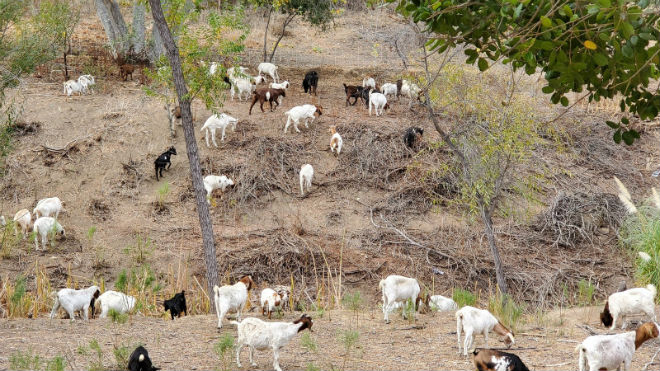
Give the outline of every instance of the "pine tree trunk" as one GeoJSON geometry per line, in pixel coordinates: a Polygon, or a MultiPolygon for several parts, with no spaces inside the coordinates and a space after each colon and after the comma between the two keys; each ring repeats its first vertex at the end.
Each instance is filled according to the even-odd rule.
{"type": "Polygon", "coordinates": [[[218,270],[212,226],[205,191],[203,186],[198,152],[192,119],[190,100],[186,97],[188,93],[185,83],[178,49],[166,22],[161,5],[160,0],[149,0],[155,27],[163,42],[172,69],[173,79],[181,110],[182,122],[189,162],[192,181],[196,198],[196,202],[202,235],[203,244],[206,267],[206,273],[208,293],[211,303],[211,310],[214,311],[215,307],[213,300],[213,286],[218,283],[218,270]]]}

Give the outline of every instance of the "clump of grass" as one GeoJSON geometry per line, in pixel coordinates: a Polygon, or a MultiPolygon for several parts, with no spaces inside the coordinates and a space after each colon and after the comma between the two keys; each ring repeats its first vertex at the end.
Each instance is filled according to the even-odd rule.
{"type": "Polygon", "coordinates": [[[0,226],[0,258],[6,259],[11,257],[12,251],[17,248],[20,242],[20,237],[14,233],[14,221],[10,219],[5,226],[0,226]]]}
{"type": "Polygon", "coordinates": [[[578,283],[578,287],[577,300],[579,306],[587,306],[593,304],[594,298],[595,286],[589,281],[582,279],[578,283]]]}
{"type": "Polygon", "coordinates": [[[66,367],[66,362],[63,356],[57,356],[47,362],[45,370],[48,371],[64,371],[66,367]]]}
{"type": "Polygon", "coordinates": [[[234,338],[230,333],[225,333],[215,345],[214,350],[219,357],[221,361],[222,365],[222,370],[229,370],[231,365],[232,351],[234,347],[234,338]]]}
{"type": "Polygon", "coordinates": [[[469,291],[459,288],[455,288],[453,291],[452,298],[457,304],[459,308],[466,306],[473,306],[476,302],[476,296],[469,291]]]}
{"type": "Polygon", "coordinates": [[[97,340],[94,339],[89,342],[89,347],[95,354],[95,358],[91,360],[89,370],[92,371],[104,371],[105,369],[103,365],[103,353],[101,348],[97,340]]]}
{"type": "Polygon", "coordinates": [[[489,309],[502,323],[513,331],[515,330],[519,320],[524,312],[525,307],[524,304],[518,304],[508,295],[499,292],[489,300],[489,309]]]}
{"type": "Polygon", "coordinates": [[[351,294],[347,292],[342,299],[342,305],[347,308],[353,311],[356,321],[356,327],[359,322],[359,312],[362,308],[363,304],[363,300],[360,291],[356,291],[351,294]]]}
{"type": "Polygon", "coordinates": [[[9,364],[10,362],[9,370],[41,370],[43,362],[43,359],[39,355],[33,354],[31,350],[26,351],[28,352],[23,352],[19,351],[13,354],[9,358],[9,364]]]}
{"type": "Polygon", "coordinates": [[[126,323],[129,317],[127,313],[122,313],[114,309],[110,309],[108,312],[108,315],[111,319],[112,323],[118,324],[122,324],[126,323]]]}
{"type": "Polygon", "coordinates": [[[129,360],[131,349],[126,345],[120,345],[114,347],[113,352],[115,359],[117,369],[120,370],[126,369],[129,360]]]}
{"type": "Polygon", "coordinates": [[[301,340],[301,346],[311,352],[317,352],[318,348],[317,344],[309,332],[306,332],[302,335],[301,340]]]}
{"type": "Polygon", "coordinates": [[[339,337],[342,344],[344,348],[345,354],[344,352],[344,357],[341,369],[344,370],[347,363],[351,355],[353,349],[358,345],[359,339],[359,332],[354,330],[345,330],[341,332],[339,337]]]}
{"type": "Polygon", "coordinates": [[[136,240],[135,244],[129,246],[124,249],[124,253],[128,255],[133,259],[136,264],[141,264],[145,263],[148,257],[152,256],[156,246],[153,246],[150,237],[143,237],[139,232],[136,236],[136,240]]]}

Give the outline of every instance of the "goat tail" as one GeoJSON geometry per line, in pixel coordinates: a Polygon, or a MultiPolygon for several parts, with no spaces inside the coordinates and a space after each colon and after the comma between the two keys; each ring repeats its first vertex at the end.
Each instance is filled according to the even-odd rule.
{"type": "Polygon", "coordinates": [[[213,290],[216,295],[217,295],[220,289],[217,285],[214,285],[214,286],[213,290]]]}
{"type": "Polygon", "coordinates": [[[379,285],[379,289],[382,291],[385,285],[386,281],[383,279],[384,280],[380,280],[379,285]]]}
{"type": "Polygon", "coordinates": [[[655,297],[657,293],[657,289],[656,289],[655,285],[652,284],[648,284],[645,288],[651,292],[653,297],[655,297]]]}
{"type": "Polygon", "coordinates": [[[238,325],[236,326],[240,325],[240,322],[232,320],[228,322],[233,325],[238,325]]]}
{"type": "Polygon", "coordinates": [[[579,370],[582,371],[586,369],[587,368],[586,349],[583,345],[584,344],[579,344],[575,349],[576,352],[579,352],[579,361],[578,359],[579,370]]]}

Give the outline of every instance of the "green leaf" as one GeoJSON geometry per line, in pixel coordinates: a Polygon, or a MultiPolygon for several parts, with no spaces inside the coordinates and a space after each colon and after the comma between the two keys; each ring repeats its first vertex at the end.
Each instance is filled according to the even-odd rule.
{"type": "Polygon", "coordinates": [[[630,131],[626,131],[622,133],[621,138],[623,139],[624,143],[628,145],[632,145],[633,144],[635,139],[633,135],[632,135],[630,131]]]}
{"type": "Polygon", "coordinates": [[[621,122],[625,125],[629,125],[629,119],[625,117],[623,117],[622,119],[621,117],[621,122]]]}
{"type": "Polygon", "coordinates": [[[606,121],[606,123],[610,128],[614,129],[618,129],[620,126],[619,124],[612,121],[606,121]]]}
{"type": "Polygon", "coordinates": [[[562,9],[568,17],[571,17],[573,14],[572,10],[569,5],[564,5],[562,9]]]}
{"type": "Polygon", "coordinates": [[[655,40],[655,37],[650,33],[640,33],[639,36],[641,38],[648,41],[651,40],[655,40]]]}
{"type": "Polygon", "coordinates": [[[589,15],[592,15],[600,12],[600,9],[598,5],[595,4],[591,4],[587,6],[587,11],[589,15]]]}
{"type": "Polygon", "coordinates": [[[610,0],[596,0],[597,4],[602,8],[608,8],[612,5],[611,4],[610,0]]]}
{"type": "Polygon", "coordinates": [[[548,94],[552,93],[555,89],[551,86],[548,85],[543,87],[542,90],[543,93],[548,94]]]}
{"type": "Polygon", "coordinates": [[[595,53],[592,58],[595,63],[600,66],[604,66],[608,64],[609,60],[608,59],[604,54],[600,53],[595,53]]]}
{"type": "Polygon", "coordinates": [[[560,100],[561,105],[565,107],[568,106],[569,102],[568,98],[564,96],[562,96],[560,100]]]}
{"type": "Polygon", "coordinates": [[[632,25],[628,22],[623,22],[621,25],[621,31],[622,31],[625,38],[630,38],[634,33],[634,29],[632,25]]]}
{"type": "Polygon", "coordinates": [[[543,27],[548,28],[552,27],[552,20],[549,18],[545,16],[541,16],[540,19],[541,23],[543,27]]]}
{"type": "Polygon", "coordinates": [[[626,44],[626,46],[625,44],[621,50],[621,51],[624,56],[628,58],[632,58],[633,56],[633,50],[630,46],[626,44]]]}
{"type": "Polygon", "coordinates": [[[614,133],[613,138],[613,139],[615,143],[620,144],[622,138],[621,137],[621,130],[619,129],[614,133]]]}
{"type": "Polygon", "coordinates": [[[478,62],[478,66],[479,70],[483,72],[484,71],[489,68],[488,62],[483,58],[479,58],[478,62]]]}

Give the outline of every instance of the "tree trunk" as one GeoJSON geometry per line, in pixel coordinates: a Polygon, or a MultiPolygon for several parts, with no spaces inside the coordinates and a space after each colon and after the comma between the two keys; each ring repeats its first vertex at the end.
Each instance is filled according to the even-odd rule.
{"type": "Polygon", "coordinates": [[[492,218],[491,217],[491,213],[487,206],[480,202],[481,213],[482,219],[484,223],[485,231],[490,249],[493,257],[495,267],[497,284],[501,293],[506,294],[508,293],[508,288],[506,283],[501,261],[494,235],[492,218]]]}
{"type": "Polygon", "coordinates": [[[269,61],[270,62],[272,63],[273,58],[277,48],[281,40],[284,36],[284,33],[286,28],[295,17],[297,15],[294,13],[288,15],[283,24],[281,34],[274,45],[273,49],[270,56],[269,61]]]}
{"type": "Polygon", "coordinates": [[[132,24],[133,36],[131,42],[133,49],[134,54],[140,58],[141,60],[145,60],[147,58],[145,41],[145,36],[146,32],[145,27],[145,13],[146,9],[144,4],[139,2],[135,2],[133,10],[133,17],[132,24]]]}
{"type": "Polygon", "coordinates": [[[103,26],[110,43],[113,55],[116,59],[117,56],[125,51],[125,43],[128,32],[126,25],[117,2],[113,0],[95,0],[97,14],[103,26]]]}
{"type": "Polygon", "coordinates": [[[263,62],[267,62],[267,40],[268,30],[273,10],[273,6],[270,6],[269,12],[264,34],[263,55],[263,62]]]}
{"type": "Polygon", "coordinates": [[[211,312],[215,311],[213,288],[218,282],[218,270],[213,231],[205,191],[203,186],[198,152],[192,119],[191,103],[187,96],[188,92],[185,83],[178,49],[164,17],[160,0],[149,0],[155,27],[163,41],[172,70],[173,79],[181,111],[183,129],[186,144],[193,186],[196,198],[196,202],[202,235],[206,269],[207,289],[211,304],[211,312]]]}
{"type": "Polygon", "coordinates": [[[162,40],[158,31],[156,27],[154,26],[152,31],[153,47],[150,51],[150,59],[153,63],[157,60],[163,55],[165,54],[165,48],[162,40]]]}

